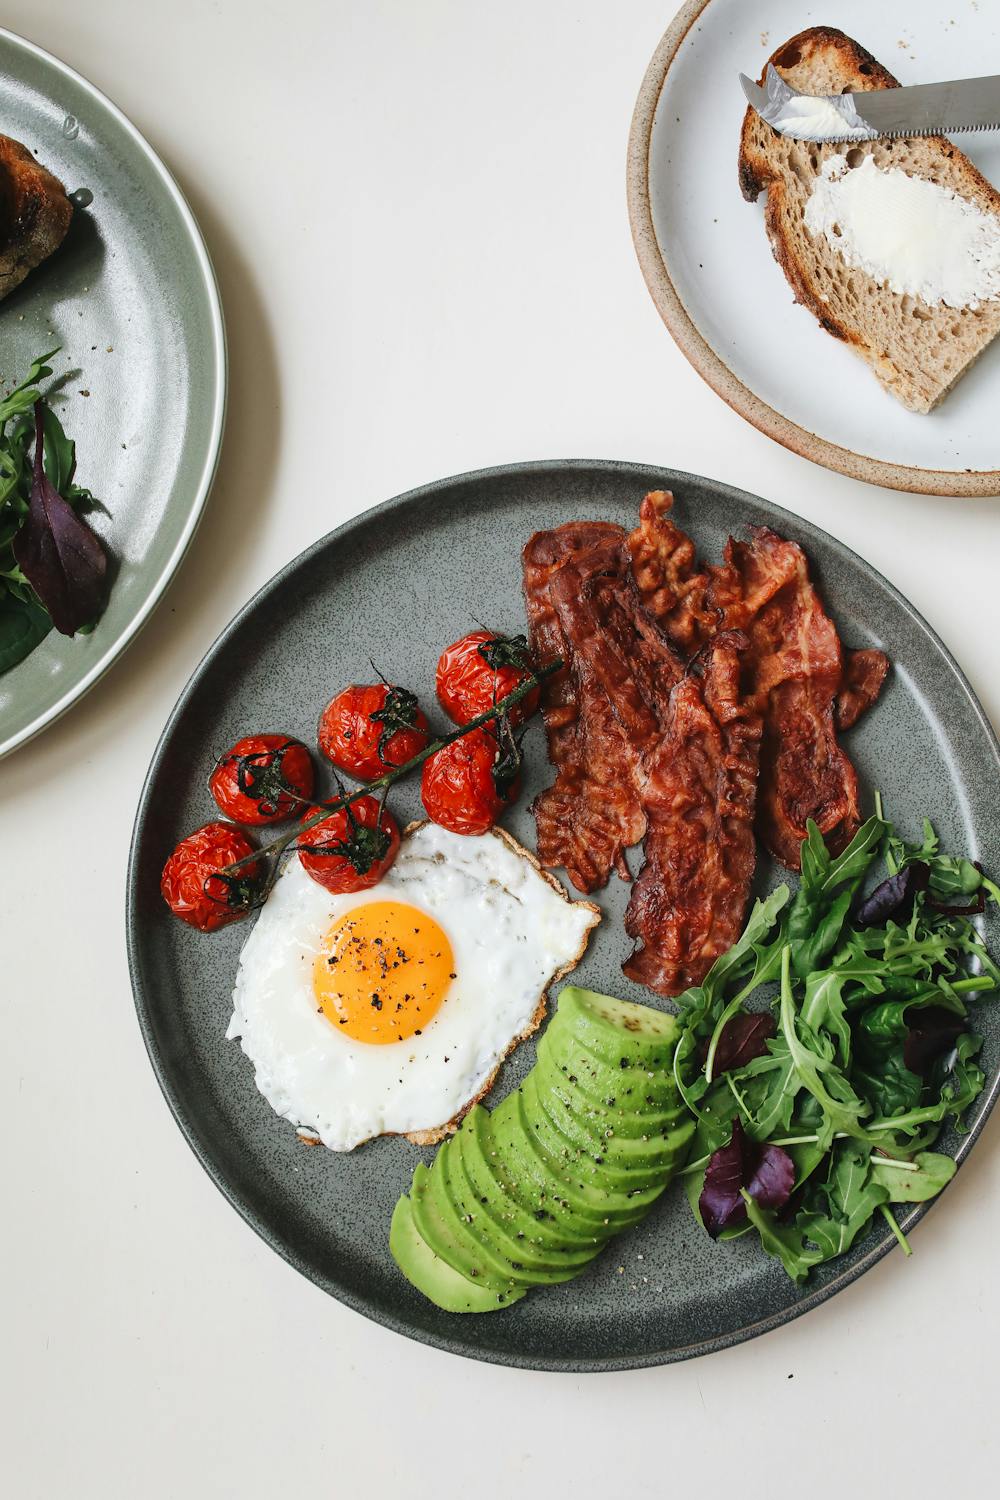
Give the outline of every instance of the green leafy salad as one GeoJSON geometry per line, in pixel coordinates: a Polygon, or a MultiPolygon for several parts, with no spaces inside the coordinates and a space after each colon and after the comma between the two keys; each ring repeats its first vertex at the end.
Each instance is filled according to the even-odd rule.
{"type": "Polygon", "coordinates": [[[103,546],[83,516],[96,503],[90,491],[75,483],[75,445],[66,435],[57,415],[37,385],[53,373],[47,362],[58,350],[35,359],[24,381],[0,400],[0,674],[21,662],[54,627],[65,636],[89,630],[103,609],[108,560],[103,546]]]}
{"type": "Polygon", "coordinates": [[[1000,990],[1000,972],[972,921],[989,900],[1000,905],[1000,891],[973,862],[943,854],[929,822],[919,845],[906,844],[883,817],[880,804],[846,849],[834,858],[814,824],[802,848],[801,884],[793,899],[784,885],[756,904],[740,941],[715,963],[703,983],[680,996],[682,1031],[674,1062],[676,1082],[697,1123],[685,1179],[694,1214],[714,1238],[754,1233],[794,1280],[850,1248],[880,1214],[909,1251],[890,1206],[933,1198],[955,1173],[955,1161],[932,1149],[947,1121],[961,1132],[963,1113],[982,1091],[986,1078],[976,1059],[981,1047],[967,1007],[1000,990]],[[885,877],[866,895],[862,891],[879,856],[885,877]]]}

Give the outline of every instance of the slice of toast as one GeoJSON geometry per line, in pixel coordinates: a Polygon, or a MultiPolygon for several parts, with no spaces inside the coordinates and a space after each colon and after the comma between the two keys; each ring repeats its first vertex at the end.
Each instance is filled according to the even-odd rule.
{"type": "Polygon", "coordinates": [[[60,245],[70,226],[73,209],[61,182],[38,162],[23,145],[0,133],[0,301],[9,294],[45,259],[60,245]]]}
{"type": "MultiPolygon", "coordinates": [[[[983,301],[978,307],[953,308],[893,292],[856,267],[851,269],[824,236],[810,236],[803,217],[813,184],[830,155],[846,153],[849,167],[856,167],[870,153],[879,168],[896,167],[949,188],[987,212],[1000,215],[1000,196],[959,149],[944,137],[823,145],[784,138],[748,107],[741,132],[738,179],[745,199],[753,201],[766,189],[765,225],[774,254],[800,303],[814,313],[823,328],[846,343],[869,364],[882,384],[908,409],[927,413],[944,397],[1000,331],[1000,300],[983,301]]],[[[773,53],[770,61],[792,88],[814,95],[899,87],[897,80],[862,47],[837,29],[816,26],[800,33],[773,53]]]]}

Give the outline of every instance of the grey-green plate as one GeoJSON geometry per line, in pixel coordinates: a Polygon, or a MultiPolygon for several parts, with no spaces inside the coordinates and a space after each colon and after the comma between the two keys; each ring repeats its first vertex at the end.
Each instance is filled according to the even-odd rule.
{"type": "MultiPolygon", "coordinates": [[[[584,516],[631,523],[648,488],[673,488],[679,521],[711,556],[750,523],[767,523],[804,545],[847,643],[884,646],[896,666],[882,698],[849,738],[866,789],[881,788],[890,814],[913,834],[930,812],[945,843],[1000,870],[999,746],[961,671],[929,627],[878,573],[833,538],[765,501],[708,479],[639,465],[582,462],[523,465],[452,478],[394,499],[343,526],[291,563],[248,604],[205,657],[170,717],[148,775],[135,826],[128,885],[128,951],[140,1023],[162,1089],[195,1153],[240,1214],[285,1258],[332,1295],[394,1329],[456,1353],[511,1365],[564,1370],[614,1369],[673,1360],[718,1348],[778,1326],[850,1283],[891,1247],[883,1228],[800,1289],[750,1239],[715,1245],[694,1223],[682,1190],[676,1183],[640,1229],[621,1238],[577,1281],[531,1294],[513,1309],[472,1318],[442,1313],[421,1297],[397,1271],[386,1246],[391,1211],[423,1153],[400,1139],[383,1138],[344,1156],[305,1147],[256,1091],[249,1062],[225,1036],[238,953],[247,931],[238,924],[206,938],[170,918],[157,890],[161,866],[178,839],[214,814],[205,783],[214,756],[248,730],[285,731],[313,743],[318,712],[343,684],[371,679],[370,657],[390,679],[412,686],[433,714],[435,666],[440,649],[479,621],[509,631],[524,628],[518,553],[532,531],[584,516]]],[[[656,1004],[656,998],[624,980],[619,965],[630,947],[620,924],[627,891],[616,879],[599,898],[606,914],[576,975],[587,985],[656,1004]]],[[[989,1086],[975,1108],[969,1135],[946,1143],[964,1160],[997,1093],[1000,1008],[981,1008],[989,1086]]],[[[526,738],[526,788],[508,826],[532,845],[531,797],[551,775],[537,721],[526,738]]],[[[534,1059],[528,1042],[506,1063],[493,1097],[504,1095],[534,1059]]],[[[401,822],[420,813],[416,786],[406,785],[394,803],[401,822]]],[[[779,872],[762,862],[759,885],[773,884],[779,872]]]]}
{"type": "Polygon", "coordinates": [[[89,209],[77,212],[64,245],[0,305],[0,390],[25,374],[32,358],[59,345],[54,374],[65,376],[59,412],[78,449],[78,477],[107,507],[91,518],[115,557],[116,573],[105,612],[91,635],[68,640],[52,631],[30,657],[0,678],[0,756],[49,725],[94,684],[133,639],[158,602],[192,540],[212,482],[221,445],[226,391],[225,336],[216,280],[199,230],[178,187],[151,147],[113,104],[71,69],[29,42],[0,29],[0,132],[24,142],[73,192],[84,187],[94,195],[89,209]]]}

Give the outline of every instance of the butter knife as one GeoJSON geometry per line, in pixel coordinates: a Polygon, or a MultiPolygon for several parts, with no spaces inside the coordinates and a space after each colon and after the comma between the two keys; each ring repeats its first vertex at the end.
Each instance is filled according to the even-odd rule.
{"type": "Polygon", "coordinates": [[[826,96],[812,96],[793,89],[769,63],[762,86],[740,73],[740,81],[749,103],[767,124],[786,136],[816,142],[852,142],[888,137],[919,137],[1000,128],[1000,76],[987,77],[826,96]]]}

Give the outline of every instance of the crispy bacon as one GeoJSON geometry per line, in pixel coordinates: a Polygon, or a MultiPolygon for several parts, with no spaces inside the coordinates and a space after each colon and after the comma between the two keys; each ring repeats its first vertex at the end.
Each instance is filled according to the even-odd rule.
{"type": "Polygon", "coordinates": [[[889,659],[884,653],[876,649],[860,649],[847,652],[843,680],[837,697],[835,714],[837,730],[844,731],[852,727],[857,720],[877,699],[889,669],[889,659]]]}
{"type": "Polygon", "coordinates": [[[566,526],[532,537],[524,551],[525,590],[532,643],[537,659],[561,654],[568,666],[548,682],[541,702],[557,781],[534,804],[540,861],[547,866],[563,865],[577,889],[589,892],[604,885],[613,867],[625,881],[631,879],[624,851],[641,840],[647,827],[642,802],[646,758],[661,741],[671,690],[684,668],[673,648],[642,608],[629,565],[623,529],[592,523],[566,526]]]}
{"type": "Polygon", "coordinates": [[[845,846],[860,824],[859,790],[855,768],[836,740],[833,708],[844,674],[843,650],[836,630],[809,578],[807,561],[802,549],[765,528],[754,528],[750,544],[729,542],[725,553],[741,574],[758,581],[757,598],[766,601],[744,622],[752,645],[748,658],[753,695],[765,720],[758,802],[758,831],[769,850],[788,867],[798,869],[807,820],[813,819],[835,850],[845,846]],[[767,599],[763,580],[770,575],[779,585],[767,599]]]}
{"type": "Polygon", "coordinates": [[[644,604],[670,638],[690,650],[703,649],[721,629],[744,629],[751,643],[745,661],[749,690],[765,721],[758,801],[758,832],[772,854],[795,870],[807,819],[812,818],[836,849],[847,843],[861,821],[855,768],[836,741],[835,704],[841,727],[848,727],[876,697],[889,665],[886,658],[876,651],[855,653],[846,664],[838,635],[809,577],[807,560],[801,548],[764,527],[753,528],[750,543],[728,541],[722,565],[698,566],[693,547],[670,517],[671,495],[654,491],[642,502],[639,525],[628,540],[633,569],[644,604]]]}
{"type": "Polygon", "coordinates": [[[671,691],[665,734],[649,759],[643,801],[649,825],[644,844],[645,864],[635,884],[625,918],[626,931],[640,943],[623,968],[627,976],[662,994],[673,995],[702,980],[714,960],[733,944],[741,931],[755,863],[753,825],[762,724],[760,716],[742,695],[740,657],[749,644],[745,635],[729,631],[718,634],[708,648],[704,679],[685,675],[671,691]]]}
{"type": "Polygon", "coordinates": [[[548,681],[542,703],[557,780],[534,803],[540,860],[547,866],[562,865],[577,888],[590,891],[605,883],[613,867],[628,880],[624,851],[644,837],[646,861],[629,905],[628,931],[641,942],[626,971],[660,993],[673,994],[696,981],[739,934],[755,862],[752,826],[761,718],[740,696],[739,652],[748,646],[747,637],[726,631],[712,643],[704,684],[696,675],[685,679],[681,658],[643,607],[630,569],[624,531],[571,525],[533,537],[524,550],[525,588],[533,647],[539,659],[561,654],[568,668],[548,681]]]}
{"type": "Polygon", "coordinates": [[[807,820],[813,818],[836,849],[848,841],[860,822],[857,776],[835,737],[876,698],[889,665],[880,651],[860,651],[848,657],[814,587],[802,548],[765,528],[754,528],[748,542],[729,541],[720,565],[699,565],[693,545],[671,518],[672,496],[656,491],[644,499],[635,531],[597,522],[573,523],[532,537],[524,551],[524,582],[532,644],[539,661],[560,655],[567,665],[543,689],[542,708],[556,780],[534,803],[540,861],[548,867],[562,865],[575,886],[588,893],[605,884],[613,868],[628,881],[625,850],[643,839],[645,862],[630,898],[625,927],[638,944],[624,972],[662,994],[674,994],[703,978],[714,959],[735,941],[743,923],[755,862],[754,829],[777,857],[796,869],[807,820]]]}
{"type": "Polygon", "coordinates": [[[628,577],[623,528],[601,523],[571,523],[554,531],[538,533],[528,541],[523,554],[525,595],[533,652],[540,662],[560,655],[567,665],[546,683],[542,703],[550,759],[557,772],[555,783],[534,800],[539,859],[545,867],[563,866],[576,888],[588,893],[606,884],[612,868],[629,878],[623,851],[642,837],[645,826],[637,791],[638,758],[586,656],[577,656],[577,640],[600,635],[601,621],[596,599],[601,582],[613,589],[628,577]]]}

